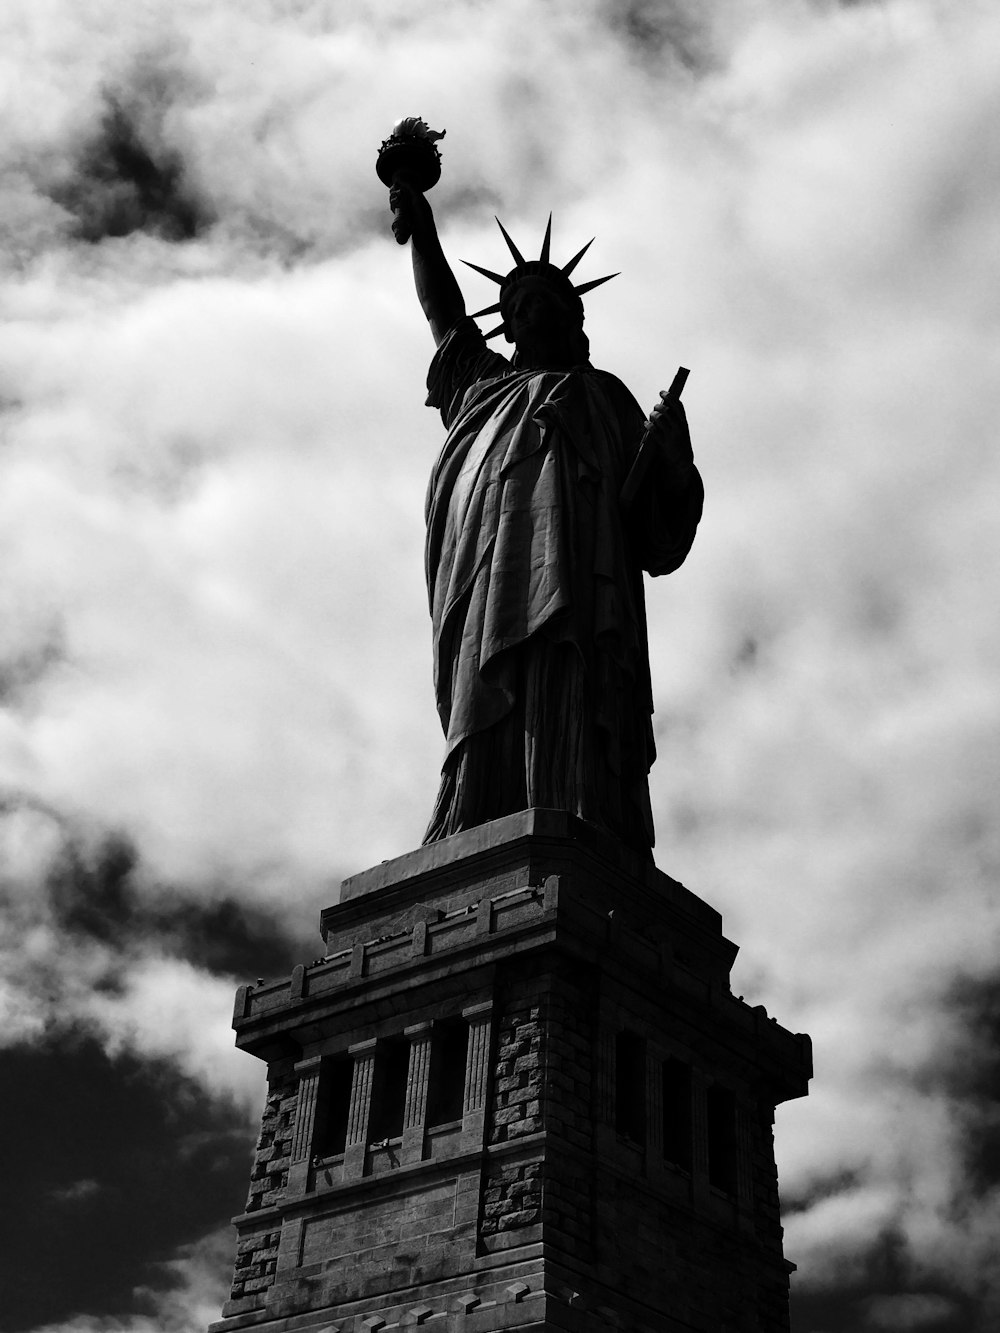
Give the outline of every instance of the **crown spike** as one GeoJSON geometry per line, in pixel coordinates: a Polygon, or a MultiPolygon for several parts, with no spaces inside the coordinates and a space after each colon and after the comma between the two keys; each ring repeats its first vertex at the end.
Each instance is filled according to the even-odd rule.
{"type": "Polygon", "coordinates": [[[576,294],[581,296],[586,293],[620,275],[619,273],[614,273],[588,282],[575,287],[576,294]]]}
{"type": "Polygon", "coordinates": [[[507,245],[517,265],[523,266],[526,262],[503,225],[497,216],[496,220],[507,245]]]}
{"type": "Polygon", "coordinates": [[[568,278],[572,273],[592,244],[595,238],[591,238],[581,249],[578,253],[563,266],[562,271],[568,278]]]}
{"type": "Polygon", "coordinates": [[[464,260],[460,261],[501,286],[505,280],[504,276],[487,269],[471,261],[464,260]]]}
{"type": "Polygon", "coordinates": [[[550,251],[552,220],[552,212],[550,211],[539,258],[541,263],[550,263],[550,251]]]}
{"type": "Polygon", "coordinates": [[[472,313],[471,318],[478,318],[483,317],[501,312],[501,305],[497,303],[472,313]]]}
{"type": "Polygon", "coordinates": [[[500,324],[484,335],[485,339],[489,340],[497,336],[503,332],[505,327],[504,324],[500,324]]]}

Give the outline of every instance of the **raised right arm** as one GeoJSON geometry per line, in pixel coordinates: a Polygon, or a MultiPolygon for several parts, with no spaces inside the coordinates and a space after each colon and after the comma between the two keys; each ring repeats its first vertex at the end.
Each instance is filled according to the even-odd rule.
{"type": "Polygon", "coordinates": [[[436,345],[440,345],[450,330],[466,313],[464,298],[441,247],[431,208],[424,194],[400,181],[390,191],[390,205],[410,232],[412,264],[417,295],[430,327],[436,345]]]}

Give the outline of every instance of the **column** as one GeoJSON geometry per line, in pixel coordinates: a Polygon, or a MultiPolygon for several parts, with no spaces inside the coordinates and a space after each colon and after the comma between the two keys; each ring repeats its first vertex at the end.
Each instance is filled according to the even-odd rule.
{"type": "Polygon", "coordinates": [[[350,1107],[343,1176],[344,1181],[359,1178],[364,1174],[373,1083],[375,1055],[377,1043],[374,1038],[348,1047],[349,1053],[354,1060],[350,1107]]]}
{"type": "Polygon", "coordinates": [[[663,1141],[663,1068],[662,1053],[656,1048],[647,1047],[646,1070],[646,1142],[645,1169],[648,1176],[658,1177],[664,1173],[663,1141]]]}
{"type": "Polygon", "coordinates": [[[738,1100],[735,1108],[736,1116],[736,1152],[737,1196],[739,1220],[742,1229],[753,1230],[753,1126],[750,1112],[738,1100]]]}
{"type": "Polygon", "coordinates": [[[467,1049],[465,1085],[463,1099],[463,1123],[460,1143],[463,1150],[481,1146],[484,1138],[489,1072],[489,1061],[491,1041],[492,1000],[464,1008],[462,1014],[469,1026],[467,1049]]]}
{"type": "Polygon", "coordinates": [[[595,1139],[599,1153],[603,1156],[610,1156],[617,1151],[617,1137],[615,1127],[615,1039],[612,1024],[612,1015],[606,1012],[606,1006],[602,1006],[597,1044],[596,1078],[597,1092],[597,1114],[595,1126],[595,1139]]]}
{"type": "Polygon", "coordinates": [[[598,1064],[598,1090],[599,1118],[602,1123],[613,1127],[615,1122],[615,1035],[607,1023],[603,1023],[599,1037],[598,1064]]]}
{"type": "Polygon", "coordinates": [[[291,1198],[304,1193],[308,1190],[309,1170],[315,1136],[315,1124],[322,1058],[316,1056],[297,1062],[294,1068],[299,1079],[296,1117],[290,1151],[288,1194],[291,1198]]]}
{"type": "Polygon", "coordinates": [[[701,1070],[692,1069],[691,1083],[692,1105],[692,1169],[691,1173],[692,1196],[696,1209],[704,1210],[707,1206],[709,1194],[708,1126],[706,1097],[708,1082],[701,1070]]]}
{"type": "Polygon", "coordinates": [[[432,1047],[432,1030],[429,1021],[404,1028],[404,1035],[410,1040],[410,1049],[401,1153],[401,1162],[405,1164],[422,1161],[424,1154],[425,1127],[432,1047]]]}
{"type": "MultiPolygon", "coordinates": [[[[298,1080],[296,1114],[290,1148],[290,1157],[286,1198],[292,1198],[303,1195],[308,1191],[310,1182],[310,1162],[315,1134],[316,1114],[322,1058],[316,1056],[297,1062],[294,1067],[298,1080]]],[[[302,1223],[301,1218],[294,1216],[283,1219],[276,1262],[276,1271],[283,1273],[297,1266],[302,1223]]]]}

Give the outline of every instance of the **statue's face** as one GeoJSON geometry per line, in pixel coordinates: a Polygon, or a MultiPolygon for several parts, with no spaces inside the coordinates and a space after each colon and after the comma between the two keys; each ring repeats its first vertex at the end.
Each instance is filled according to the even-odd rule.
{"type": "Polygon", "coordinates": [[[563,336],[568,330],[579,326],[579,318],[553,286],[541,278],[527,277],[519,282],[505,303],[505,332],[508,339],[518,345],[525,343],[536,345],[548,343],[563,336]]]}

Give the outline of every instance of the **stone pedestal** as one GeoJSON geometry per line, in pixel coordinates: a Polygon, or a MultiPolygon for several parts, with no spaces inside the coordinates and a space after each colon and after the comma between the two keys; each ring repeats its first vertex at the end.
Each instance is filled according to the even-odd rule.
{"type": "Polygon", "coordinates": [[[246,1210],[239,1218],[234,1294],[210,1333],[372,1332],[424,1326],[445,1333],[492,1333],[496,1330],[627,1330],[636,1333],[788,1333],[788,1264],[783,1260],[771,1126],[776,1104],[805,1094],[811,1071],[810,1042],[732,996],[727,979],[737,948],[722,936],[720,915],[685,888],[569,814],[533,809],[419,850],[344,881],[341,902],[321,913],[326,956],[281,982],[238,990],[234,1020],[238,1046],[269,1063],[269,1089],[246,1210]]]}

